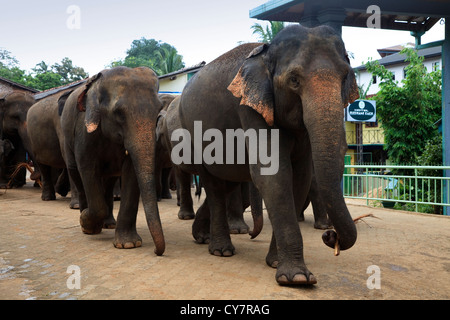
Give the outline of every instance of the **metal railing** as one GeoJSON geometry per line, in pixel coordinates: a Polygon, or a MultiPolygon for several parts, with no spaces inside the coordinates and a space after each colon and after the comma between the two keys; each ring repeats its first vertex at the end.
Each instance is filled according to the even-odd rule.
{"type": "Polygon", "coordinates": [[[345,198],[356,199],[365,199],[368,206],[370,201],[381,201],[384,207],[392,207],[397,203],[405,205],[417,212],[430,212],[437,209],[450,206],[450,177],[445,177],[445,170],[450,170],[450,166],[410,166],[376,165],[346,165],[343,178],[343,189],[345,198]]]}
{"type": "MultiPolygon", "coordinates": [[[[384,131],[381,129],[363,129],[362,134],[362,138],[363,144],[384,144],[384,131]]],[[[357,143],[356,135],[356,131],[354,130],[346,130],[346,138],[348,145],[352,145],[357,143]]]]}

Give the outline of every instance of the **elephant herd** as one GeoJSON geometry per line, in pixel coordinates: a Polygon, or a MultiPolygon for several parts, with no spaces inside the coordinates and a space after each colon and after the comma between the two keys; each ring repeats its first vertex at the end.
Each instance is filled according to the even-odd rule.
{"type": "MultiPolygon", "coordinates": [[[[187,84],[180,96],[160,95],[157,75],[151,69],[118,67],[105,70],[71,88],[37,101],[31,96],[21,93],[12,93],[0,99],[0,160],[4,163],[27,153],[35,166],[34,179],[40,176],[42,181],[42,200],[54,200],[56,192],[64,196],[71,192],[71,208],[80,210],[80,225],[84,234],[98,234],[104,228],[115,228],[114,247],[119,248],[138,248],[143,241],[136,231],[136,217],[141,199],[157,256],[165,252],[165,240],[157,202],[165,197],[170,184],[176,185],[179,202],[179,219],[193,219],[192,234],[197,243],[207,243],[209,252],[218,256],[230,256],[236,254],[229,232],[249,233],[256,238],[262,227],[262,202],[266,207],[273,231],[266,263],[276,269],[276,281],[282,285],[308,285],[317,283],[316,277],[307,269],[303,256],[303,245],[298,221],[302,220],[304,210],[312,201],[316,228],[335,228],[323,238],[326,245],[344,250],[353,246],[357,236],[355,225],[348,211],[341,190],[343,162],[346,146],[344,131],[344,108],[358,97],[356,82],[341,37],[331,28],[324,26],[309,29],[298,25],[286,27],[270,44],[243,44],[224,54],[201,69],[187,84]],[[205,202],[194,213],[191,192],[193,177],[197,177],[206,194],[205,202]],[[245,209],[250,205],[255,227],[251,232],[242,217],[245,209]],[[113,215],[114,191],[120,185],[120,206],[116,221],[113,215]],[[243,132],[243,144],[234,143],[243,132]],[[228,132],[237,133],[232,140],[228,139],[228,132]]],[[[17,187],[24,183],[24,177],[16,177],[14,182],[17,187]]],[[[7,168],[1,168],[3,175],[7,175],[7,168]]]]}

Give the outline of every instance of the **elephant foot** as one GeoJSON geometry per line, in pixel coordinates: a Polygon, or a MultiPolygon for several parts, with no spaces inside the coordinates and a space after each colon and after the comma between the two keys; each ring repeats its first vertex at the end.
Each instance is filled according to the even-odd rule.
{"type": "Polygon", "coordinates": [[[209,252],[214,255],[217,256],[229,257],[234,255],[235,253],[235,249],[233,245],[232,245],[230,241],[225,241],[223,242],[211,242],[209,245],[209,252]]]}
{"type": "Polygon", "coordinates": [[[115,229],[116,227],[116,221],[113,216],[104,219],[103,224],[103,229],[115,229]]]}
{"type": "Polygon", "coordinates": [[[70,190],[66,185],[58,183],[55,187],[55,191],[60,195],[63,197],[66,197],[70,190]]]}
{"type": "Polygon", "coordinates": [[[43,192],[41,196],[41,199],[44,201],[51,201],[56,200],[56,195],[53,193],[49,192],[45,193],[43,192]]]}
{"type": "Polygon", "coordinates": [[[324,230],[328,229],[332,229],[333,228],[333,224],[332,224],[331,220],[327,219],[319,219],[321,220],[316,220],[314,224],[314,228],[317,229],[324,230]]]}
{"type": "Polygon", "coordinates": [[[93,235],[101,233],[103,226],[103,221],[97,222],[93,221],[92,217],[90,217],[89,213],[89,209],[84,209],[81,214],[80,217],[80,225],[82,229],[82,232],[86,234],[93,235]]]}
{"type": "Polygon", "coordinates": [[[196,242],[200,244],[209,244],[210,242],[210,230],[209,232],[210,226],[209,219],[199,219],[198,213],[196,217],[192,226],[192,234],[196,242]]]}
{"type": "Polygon", "coordinates": [[[277,269],[276,278],[277,283],[281,285],[312,285],[317,283],[317,279],[315,277],[306,267],[302,268],[284,268],[279,265],[277,269]]]}
{"type": "Polygon", "coordinates": [[[70,203],[69,205],[70,209],[78,209],[80,208],[78,199],[74,199],[72,198],[70,203]]]}
{"type": "Polygon", "coordinates": [[[132,231],[128,232],[116,232],[115,239],[113,243],[115,248],[122,249],[130,249],[140,247],[142,246],[142,238],[138,235],[136,231],[132,231]]]}
{"type": "Polygon", "coordinates": [[[278,264],[278,258],[276,253],[274,254],[269,252],[267,256],[266,257],[266,264],[269,266],[273,268],[277,268],[278,264]]]}
{"type": "Polygon", "coordinates": [[[163,199],[172,199],[172,196],[170,192],[166,192],[162,194],[161,197],[163,199]]]}
{"type": "Polygon", "coordinates": [[[196,231],[198,232],[193,232],[193,236],[195,240],[196,243],[201,244],[209,244],[210,242],[210,233],[208,232],[196,231]]]}
{"type": "Polygon", "coordinates": [[[178,213],[178,218],[181,220],[190,220],[195,218],[195,212],[191,209],[192,210],[186,209],[180,209],[178,213]]]}
{"type": "Polygon", "coordinates": [[[230,232],[230,234],[248,234],[249,232],[249,227],[245,222],[243,219],[239,219],[231,220],[232,219],[228,220],[228,221],[230,232]]]}

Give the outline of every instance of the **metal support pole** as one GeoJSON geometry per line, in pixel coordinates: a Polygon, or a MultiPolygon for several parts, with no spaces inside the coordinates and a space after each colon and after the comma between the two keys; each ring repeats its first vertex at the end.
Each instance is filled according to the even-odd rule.
{"type": "MultiPolygon", "coordinates": [[[[445,24],[445,37],[442,48],[442,118],[443,149],[443,158],[444,166],[450,165],[450,17],[446,17],[445,24]]],[[[450,187],[447,180],[444,186],[445,190],[444,195],[446,204],[448,202],[448,190],[450,187]]],[[[450,211],[448,207],[444,207],[444,215],[450,215],[450,211]]],[[[444,170],[444,177],[450,177],[450,173],[449,170],[444,170]]]]}

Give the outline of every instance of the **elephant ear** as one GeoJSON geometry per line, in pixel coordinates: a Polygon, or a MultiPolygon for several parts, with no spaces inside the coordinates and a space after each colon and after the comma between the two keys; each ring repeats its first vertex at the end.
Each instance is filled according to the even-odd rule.
{"type": "Polygon", "coordinates": [[[159,141],[162,134],[162,132],[163,122],[167,113],[167,111],[162,109],[158,115],[156,125],[156,141],[159,141]]]}
{"type": "Polygon", "coordinates": [[[65,103],[67,99],[74,90],[70,90],[62,95],[60,97],[58,100],[58,115],[61,116],[64,109],[65,103]]]}
{"type": "Polygon", "coordinates": [[[77,101],[77,107],[80,112],[86,112],[85,119],[85,125],[89,134],[96,131],[100,122],[100,116],[99,105],[96,92],[91,91],[88,98],[88,93],[91,87],[96,81],[102,77],[102,73],[101,72],[96,75],[88,79],[82,91],[79,95],[77,101]]]}
{"type": "Polygon", "coordinates": [[[349,59],[347,55],[345,57],[347,62],[349,66],[349,70],[347,75],[344,81],[342,89],[342,99],[345,104],[345,108],[346,107],[353,102],[359,98],[359,92],[358,87],[356,81],[355,73],[352,68],[351,68],[349,59]]]}
{"type": "Polygon", "coordinates": [[[272,77],[263,59],[263,53],[267,50],[268,46],[265,44],[254,49],[249,55],[233,80],[227,89],[237,98],[241,98],[240,105],[245,105],[251,107],[261,115],[269,126],[274,126],[274,103],[272,77]]]}

